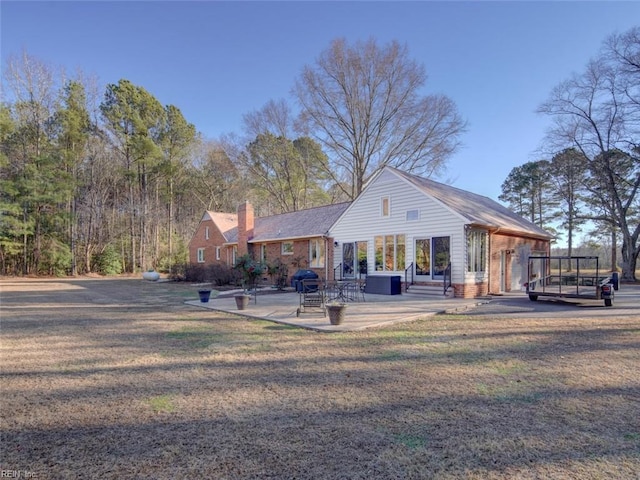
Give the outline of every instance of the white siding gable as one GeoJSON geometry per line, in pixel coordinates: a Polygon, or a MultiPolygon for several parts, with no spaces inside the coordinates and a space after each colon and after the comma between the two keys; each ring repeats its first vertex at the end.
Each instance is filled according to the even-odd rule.
{"type": "MultiPolygon", "coordinates": [[[[436,236],[450,236],[453,280],[463,282],[464,268],[464,219],[437,200],[427,195],[389,170],[384,170],[370,182],[362,193],[351,205],[331,229],[330,233],[339,244],[334,253],[334,267],[342,262],[342,242],[368,241],[368,272],[374,274],[374,236],[401,234],[406,236],[406,267],[410,265],[414,258],[415,238],[430,238],[436,236]],[[390,198],[390,217],[381,217],[381,198],[386,196],[390,198]],[[407,220],[407,211],[418,210],[419,220],[407,220]]],[[[405,274],[403,270],[395,274],[405,274]]]]}

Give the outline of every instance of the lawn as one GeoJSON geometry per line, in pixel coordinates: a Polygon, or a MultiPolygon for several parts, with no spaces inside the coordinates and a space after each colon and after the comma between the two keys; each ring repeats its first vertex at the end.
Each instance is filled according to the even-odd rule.
{"type": "Polygon", "coordinates": [[[72,282],[52,281],[46,289],[36,281],[3,286],[1,344],[1,471],[42,478],[382,479],[566,479],[640,479],[640,319],[605,311],[608,317],[583,319],[513,319],[505,317],[441,316],[380,329],[349,333],[320,333],[188,307],[183,302],[195,288],[178,284],[150,284],[135,280],[89,280],[72,282]]]}

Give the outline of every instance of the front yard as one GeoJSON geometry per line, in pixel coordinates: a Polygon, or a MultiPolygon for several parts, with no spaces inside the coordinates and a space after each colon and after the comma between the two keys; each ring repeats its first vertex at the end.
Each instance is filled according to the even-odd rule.
{"type": "Polygon", "coordinates": [[[36,280],[2,286],[1,375],[1,471],[39,478],[93,478],[338,479],[452,478],[489,479],[569,478],[580,479],[639,478],[640,472],[640,319],[605,310],[603,318],[575,319],[441,316],[364,332],[325,334],[184,306],[183,299],[198,297],[193,287],[173,283],[153,284],[132,280],[50,281],[48,289],[36,280]]]}

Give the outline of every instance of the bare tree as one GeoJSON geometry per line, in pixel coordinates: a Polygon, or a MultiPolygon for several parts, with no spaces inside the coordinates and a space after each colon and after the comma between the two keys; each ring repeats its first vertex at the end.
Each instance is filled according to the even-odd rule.
{"type": "Polygon", "coordinates": [[[318,143],[307,137],[296,137],[295,121],[290,109],[284,100],[276,101],[271,100],[260,109],[243,115],[244,130],[247,136],[246,145],[238,159],[249,180],[260,210],[278,213],[294,211],[328,203],[330,198],[324,190],[328,177],[327,157],[318,143]]]}
{"type": "Polygon", "coordinates": [[[225,151],[232,149],[226,145],[231,145],[231,141],[227,144],[211,141],[202,143],[200,150],[197,154],[198,162],[193,166],[191,195],[195,198],[200,206],[207,210],[234,212],[241,199],[242,188],[239,181],[240,177],[238,170],[231,159],[225,151]]]}
{"type": "Polygon", "coordinates": [[[321,53],[314,66],[306,66],[295,84],[293,92],[302,108],[301,121],[325,149],[331,160],[329,173],[350,198],[358,196],[368,179],[386,165],[392,165],[408,171],[429,176],[441,172],[447,159],[459,145],[459,137],[466,127],[452,99],[442,95],[421,96],[420,92],[426,81],[425,68],[409,58],[407,48],[395,41],[381,47],[372,39],[349,46],[343,38],[332,41],[329,48],[321,53]]]}
{"type": "Polygon", "coordinates": [[[590,197],[593,213],[583,218],[609,223],[613,229],[617,227],[622,237],[622,280],[635,280],[636,259],[640,253],[638,238],[640,234],[640,209],[638,193],[640,186],[640,150],[638,146],[639,109],[636,101],[640,90],[640,75],[626,63],[621,63],[621,58],[637,59],[640,54],[640,44],[638,33],[635,28],[627,35],[609,37],[600,55],[589,63],[583,74],[575,74],[568,80],[563,82],[553,90],[548,100],[538,110],[554,118],[554,123],[545,140],[559,150],[572,147],[578,150],[587,160],[588,177],[585,185],[590,197]]]}
{"type": "Polygon", "coordinates": [[[295,134],[294,117],[289,106],[286,101],[282,100],[269,100],[261,109],[253,111],[243,115],[244,132],[248,135],[249,139],[253,139],[259,135],[267,133],[277,137],[283,137],[292,138],[295,134]]]}

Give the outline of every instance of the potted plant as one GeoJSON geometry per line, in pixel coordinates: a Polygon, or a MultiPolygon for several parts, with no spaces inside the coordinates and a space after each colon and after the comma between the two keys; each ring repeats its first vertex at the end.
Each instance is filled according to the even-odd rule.
{"type": "Polygon", "coordinates": [[[347,305],[344,303],[339,303],[336,302],[332,303],[327,303],[326,307],[329,314],[330,323],[333,325],[340,325],[344,320],[346,312],[347,305]]]}
{"type": "Polygon", "coordinates": [[[249,301],[251,297],[250,295],[246,293],[241,293],[243,294],[238,294],[234,296],[238,310],[245,310],[249,303],[249,301]]]}
{"type": "Polygon", "coordinates": [[[265,266],[260,262],[255,261],[249,254],[244,254],[238,258],[234,267],[241,272],[243,279],[243,293],[235,296],[238,310],[242,310],[246,308],[250,299],[249,290],[256,287],[257,279],[261,277],[265,271],[265,266]]]}
{"type": "Polygon", "coordinates": [[[206,303],[208,302],[210,298],[216,298],[219,293],[218,291],[209,289],[199,289],[198,292],[200,299],[201,303],[206,303]]]}

